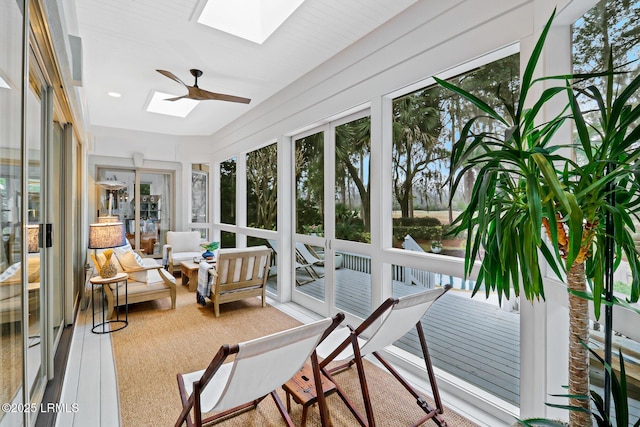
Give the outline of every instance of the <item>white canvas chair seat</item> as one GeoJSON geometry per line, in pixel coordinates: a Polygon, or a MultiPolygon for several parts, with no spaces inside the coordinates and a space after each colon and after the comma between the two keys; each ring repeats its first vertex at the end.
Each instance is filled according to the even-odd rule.
{"type": "MultiPolygon", "coordinates": [[[[185,374],[178,374],[177,379],[184,408],[175,426],[179,426],[184,422],[191,423],[189,414],[193,407],[196,427],[215,420],[256,405],[270,393],[288,425],[293,425],[275,390],[288,381],[304,364],[310,356],[318,379],[320,372],[314,351],[319,342],[333,330],[344,318],[344,314],[340,313],[333,318],[329,318],[231,346],[227,345],[221,347],[207,369],[185,374]],[[222,411],[208,418],[202,420],[202,414],[214,411],[222,411]],[[231,354],[237,355],[232,362],[224,363],[231,354]]],[[[323,426],[329,425],[328,415],[322,393],[318,398],[323,426]]],[[[321,391],[321,381],[316,382],[321,391]]]]}
{"type": "Polygon", "coordinates": [[[366,422],[358,412],[340,387],[336,384],[338,393],[347,406],[362,425],[374,426],[375,422],[368,391],[362,358],[370,354],[374,355],[413,396],[427,414],[416,425],[420,424],[428,419],[432,419],[439,426],[447,426],[446,421],[441,417],[443,411],[422,327],[421,319],[434,302],[452,287],[448,285],[443,288],[438,288],[399,298],[389,298],[355,329],[347,328],[340,328],[331,333],[317,348],[317,356],[321,358],[320,369],[332,382],[337,383],[331,375],[355,364],[358,370],[367,418],[366,422]],[[407,381],[402,378],[399,374],[378,352],[401,338],[414,326],[417,330],[436,407],[432,408],[407,381]],[[327,366],[330,362],[350,361],[347,363],[328,370],[327,366]]]}

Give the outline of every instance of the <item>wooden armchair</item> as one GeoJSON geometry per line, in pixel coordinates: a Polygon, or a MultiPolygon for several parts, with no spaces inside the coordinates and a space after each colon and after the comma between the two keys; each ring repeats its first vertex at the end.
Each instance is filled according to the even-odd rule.
{"type": "Polygon", "coordinates": [[[220,317],[220,304],[244,299],[255,296],[262,296],[262,307],[266,306],[265,292],[272,251],[265,246],[256,246],[258,247],[225,249],[219,250],[215,268],[210,272],[213,276],[209,293],[209,298],[213,301],[215,317],[220,317]]]}

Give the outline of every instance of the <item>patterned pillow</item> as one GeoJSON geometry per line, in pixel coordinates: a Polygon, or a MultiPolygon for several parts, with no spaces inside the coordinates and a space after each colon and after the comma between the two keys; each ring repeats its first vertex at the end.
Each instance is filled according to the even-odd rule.
{"type": "Polygon", "coordinates": [[[128,274],[130,279],[140,282],[147,283],[147,271],[132,272],[127,270],[133,270],[146,267],[141,257],[132,250],[130,245],[114,249],[114,253],[123,269],[128,274]]]}

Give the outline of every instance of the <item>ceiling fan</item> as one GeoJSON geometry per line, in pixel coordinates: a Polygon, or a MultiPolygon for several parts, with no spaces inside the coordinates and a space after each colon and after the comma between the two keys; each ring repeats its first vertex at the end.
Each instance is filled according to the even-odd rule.
{"type": "Polygon", "coordinates": [[[171,72],[164,70],[156,70],[157,72],[181,84],[187,88],[188,92],[186,95],[178,97],[165,99],[168,101],[175,101],[181,99],[206,100],[217,100],[235,102],[247,104],[252,100],[246,98],[212,92],[199,88],[197,83],[199,78],[204,73],[200,70],[196,69],[191,69],[190,72],[195,78],[195,82],[193,86],[187,85],[171,72]]]}

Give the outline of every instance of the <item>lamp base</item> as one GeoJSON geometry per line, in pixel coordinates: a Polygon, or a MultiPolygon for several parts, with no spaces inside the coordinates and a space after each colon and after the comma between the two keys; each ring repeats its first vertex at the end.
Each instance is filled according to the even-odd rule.
{"type": "Polygon", "coordinates": [[[104,278],[111,278],[117,275],[117,270],[114,264],[111,259],[113,252],[112,250],[105,250],[104,252],[105,258],[105,262],[100,270],[100,276],[104,278]]]}

